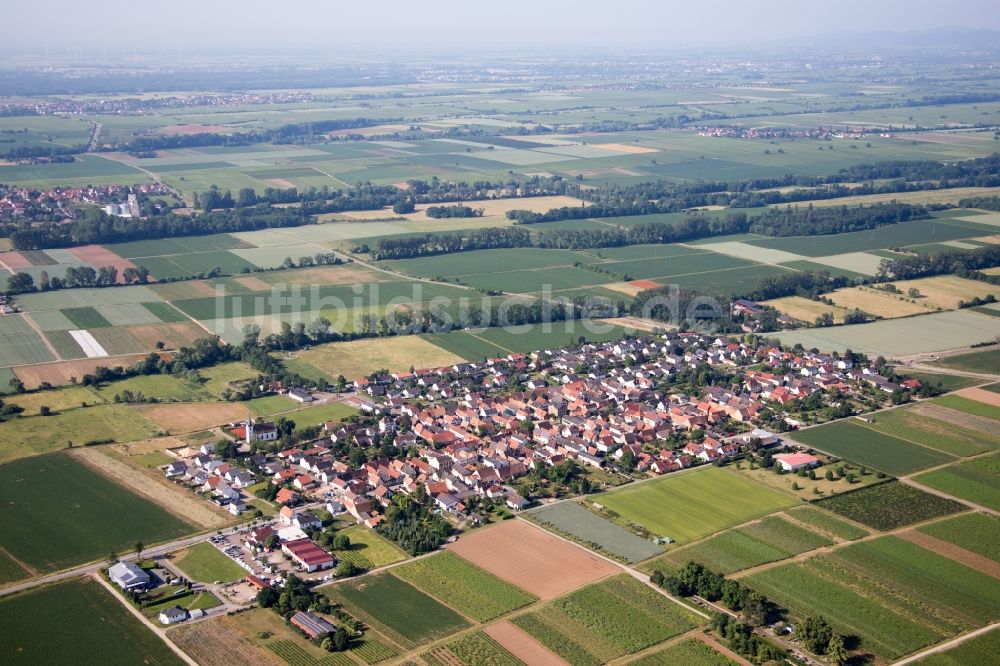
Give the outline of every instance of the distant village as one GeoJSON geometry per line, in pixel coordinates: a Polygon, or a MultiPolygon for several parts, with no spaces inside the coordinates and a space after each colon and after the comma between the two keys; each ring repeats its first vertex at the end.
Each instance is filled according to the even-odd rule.
{"type": "Polygon", "coordinates": [[[71,220],[77,218],[79,204],[101,205],[108,214],[126,217],[140,217],[137,195],[154,196],[172,195],[168,187],[159,183],[146,183],[136,185],[114,185],[71,187],[59,187],[46,190],[0,185],[0,223],[28,220],[71,220]]]}

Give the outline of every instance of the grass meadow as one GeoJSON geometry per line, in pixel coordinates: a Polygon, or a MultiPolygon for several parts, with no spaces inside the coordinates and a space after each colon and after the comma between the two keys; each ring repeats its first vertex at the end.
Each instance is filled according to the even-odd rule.
{"type": "Polygon", "coordinates": [[[213,545],[206,542],[202,542],[174,554],[173,563],[185,573],[192,580],[208,583],[219,581],[226,583],[241,579],[246,576],[246,572],[230,558],[213,545]]]}
{"type": "Polygon", "coordinates": [[[797,500],[783,493],[777,492],[724,469],[709,467],[681,474],[671,475],[638,485],[595,496],[595,500],[628,520],[639,524],[657,535],[669,537],[682,544],[733,525],[795,505],[797,500]]]}

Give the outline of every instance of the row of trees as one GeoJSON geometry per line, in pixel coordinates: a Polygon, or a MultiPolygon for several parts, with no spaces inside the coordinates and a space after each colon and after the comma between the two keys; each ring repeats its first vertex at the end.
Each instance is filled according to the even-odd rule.
{"type": "Polygon", "coordinates": [[[883,259],[880,264],[876,280],[907,280],[936,275],[953,274],[993,283],[1000,283],[1000,276],[991,276],[978,272],[984,269],[1000,265],[1000,246],[992,245],[975,249],[941,253],[934,255],[922,254],[894,259],[883,259]]]}

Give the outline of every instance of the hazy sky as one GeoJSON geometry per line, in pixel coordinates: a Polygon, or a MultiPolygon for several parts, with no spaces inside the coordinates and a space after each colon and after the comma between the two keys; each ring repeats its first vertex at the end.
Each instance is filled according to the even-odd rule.
{"type": "Polygon", "coordinates": [[[804,0],[701,0],[506,0],[495,2],[468,0],[193,0],[5,0],[3,41],[7,46],[35,51],[65,47],[174,48],[178,46],[271,49],[369,44],[373,46],[411,45],[445,46],[449,44],[482,45],[609,43],[639,46],[662,46],[774,39],[836,32],[905,31],[957,26],[1000,29],[1000,0],[843,0],[821,3],[804,0]]]}

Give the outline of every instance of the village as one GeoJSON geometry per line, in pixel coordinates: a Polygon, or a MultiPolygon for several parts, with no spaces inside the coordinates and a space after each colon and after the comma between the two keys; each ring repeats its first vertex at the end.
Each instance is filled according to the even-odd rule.
{"type": "MultiPolygon", "coordinates": [[[[167,451],[175,460],[161,468],[164,475],[246,521],[241,528],[211,537],[213,544],[247,572],[244,595],[249,603],[255,590],[282,585],[290,574],[309,582],[327,581],[344,573],[331,544],[329,525],[360,524],[377,531],[395,495],[425,492],[435,511],[460,528],[488,522],[487,511],[502,517],[579,490],[545,478],[545,469],[585,469],[597,486],[616,485],[769,450],[784,473],[806,470],[827,462],[809,452],[786,447],[780,433],[803,425],[822,410],[841,409],[853,400],[862,405],[920,387],[914,379],[895,384],[870,365],[836,355],[798,351],[698,333],[671,332],[653,336],[489,359],[484,362],[357,378],[341,400],[359,411],[356,417],[324,423],[320,438],[283,447],[276,423],[246,419],[223,428],[233,441],[167,451]],[[698,389],[696,394],[671,390],[671,385],[698,389]],[[691,374],[713,368],[711,378],[691,374]],[[259,507],[273,505],[265,516],[259,507]],[[804,415],[803,403],[814,407],[804,415]]],[[[306,390],[277,388],[305,403],[313,397],[306,390]]]]}
{"type": "Polygon", "coordinates": [[[155,196],[169,196],[172,192],[162,183],[144,183],[130,186],[114,185],[71,187],[59,187],[44,189],[0,186],[0,223],[24,220],[71,220],[77,218],[79,204],[101,204],[109,214],[131,217],[140,217],[136,195],[155,196]]]}

